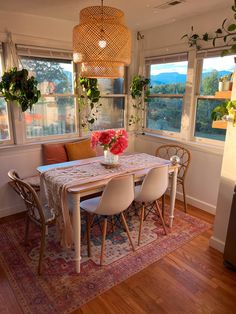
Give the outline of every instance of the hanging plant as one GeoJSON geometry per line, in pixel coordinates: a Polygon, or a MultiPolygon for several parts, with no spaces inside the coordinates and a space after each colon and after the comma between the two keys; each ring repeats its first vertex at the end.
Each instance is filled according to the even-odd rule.
{"type": "MultiPolygon", "coordinates": [[[[223,50],[221,55],[223,56],[236,53],[236,24],[234,23],[228,23],[227,25],[227,19],[224,19],[221,26],[212,34],[207,33],[207,32],[202,35],[200,35],[194,32],[193,26],[192,25],[190,34],[184,34],[181,39],[186,38],[188,43],[189,47],[195,47],[199,50],[201,47],[201,42],[211,42],[215,48],[217,44],[220,40],[220,44],[222,47],[222,41],[223,43],[223,47],[227,48],[223,50]]],[[[231,8],[233,12],[234,20],[236,20],[236,0],[234,0],[234,4],[231,8]]]]}
{"type": "Polygon", "coordinates": [[[79,111],[84,113],[82,119],[82,127],[85,128],[91,129],[91,126],[96,122],[97,118],[99,112],[99,108],[103,105],[99,103],[100,97],[100,92],[98,88],[98,83],[96,78],[91,78],[79,77],[79,111]]]}
{"type": "MultiPolygon", "coordinates": [[[[148,100],[148,96],[150,95],[150,87],[151,89],[150,83],[150,79],[139,75],[135,75],[132,80],[130,86],[130,91],[133,102],[132,105],[135,110],[135,114],[131,114],[129,118],[129,126],[133,125],[137,125],[138,130],[140,126],[140,122],[142,122],[142,119],[145,108],[145,104],[148,100]]],[[[144,127],[142,124],[142,131],[144,127]]]]}
{"type": "Polygon", "coordinates": [[[16,66],[10,70],[4,73],[2,77],[2,81],[0,83],[0,91],[4,97],[7,102],[11,101],[15,101],[21,108],[22,112],[24,112],[28,109],[32,109],[33,104],[37,103],[41,95],[40,91],[37,88],[38,81],[32,76],[30,78],[28,75],[28,70],[24,69],[17,71],[16,66]]]}

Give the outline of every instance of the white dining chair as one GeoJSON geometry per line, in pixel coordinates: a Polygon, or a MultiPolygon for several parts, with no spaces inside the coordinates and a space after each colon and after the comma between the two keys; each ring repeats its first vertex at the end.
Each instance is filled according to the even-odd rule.
{"type": "Polygon", "coordinates": [[[116,215],[120,214],[122,223],[126,232],[131,245],[134,252],[135,248],[130,235],[129,229],[124,216],[123,211],[127,209],[130,205],[134,199],[134,182],[133,175],[126,175],[113,178],[109,181],[105,188],[101,197],[97,197],[83,201],[80,206],[87,212],[87,234],[88,256],[91,257],[90,232],[91,226],[95,215],[99,215],[104,217],[102,236],[101,252],[100,261],[100,265],[104,264],[103,263],[103,259],[105,246],[105,242],[107,230],[107,224],[109,215],[111,218],[116,215]]]}
{"type": "Polygon", "coordinates": [[[164,219],[157,200],[165,193],[168,186],[168,165],[164,166],[153,168],[148,172],[143,181],[141,186],[135,186],[135,194],[134,201],[142,205],[141,208],[140,223],[138,241],[138,245],[140,245],[143,221],[144,221],[145,207],[148,203],[155,202],[155,210],[160,218],[164,231],[166,236],[167,232],[165,225],[164,219]]]}

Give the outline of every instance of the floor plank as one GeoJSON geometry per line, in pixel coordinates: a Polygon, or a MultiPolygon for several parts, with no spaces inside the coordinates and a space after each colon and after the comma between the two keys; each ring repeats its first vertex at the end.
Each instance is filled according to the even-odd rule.
{"type": "MultiPolygon", "coordinates": [[[[209,230],[200,235],[168,255],[101,295],[92,300],[74,312],[74,314],[89,313],[93,314],[102,313],[118,313],[175,313],[173,314],[184,313],[193,314],[198,313],[231,314],[236,312],[236,273],[224,268],[222,254],[209,247],[209,239],[213,230],[209,230]]],[[[22,313],[12,290],[2,269],[0,267],[0,314],[4,313],[15,314],[22,313]]],[[[213,223],[214,217],[207,213],[189,205],[188,213],[192,215],[200,218],[208,222],[213,223]]],[[[176,207],[182,209],[184,204],[177,202],[176,207]]]]}

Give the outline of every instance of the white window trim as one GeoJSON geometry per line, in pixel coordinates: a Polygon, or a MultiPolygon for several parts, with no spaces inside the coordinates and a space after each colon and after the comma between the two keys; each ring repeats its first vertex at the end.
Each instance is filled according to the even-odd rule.
{"type": "Polygon", "coordinates": [[[224,142],[226,141],[217,140],[195,136],[195,128],[197,111],[197,107],[198,99],[215,99],[213,100],[219,99],[226,100],[226,98],[217,98],[213,95],[200,95],[200,91],[201,77],[203,65],[204,58],[207,58],[220,57],[220,52],[221,54],[222,49],[218,48],[214,49],[203,50],[196,52],[196,75],[195,92],[193,101],[194,117],[193,116],[192,130],[190,139],[192,142],[201,143],[209,145],[216,145],[222,147],[224,147],[224,142]]]}
{"type": "MultiPolygon", "coordinates": [[[[203,138],[194,136],[195,130],[196,115],[197,105],[197,99],[201,98],[204,99],[217,99],[213,96],[205,96],[199,95],[201,75],[203,62],[203,58],[206,56],[212,57],[219,56],[219,49],[214,49],[210,50],[205,50],[198,53],[194,50],[189,51],[188,56],[188,71],[186,83],[186,92],[185,95],[173,95],[157,94],[159,98],[163,97],[174,98],[179,97],[183,97],[183,107],[181,123],[181,128],[180,132],[174,132],[159,130],[155,130],[144,127],[144,132],[150,135],[164,137],[162,138],[173,140],[177,140],[178,142],[187,143],[190,145],[201,145],[209,147],[216,147],[220,149],[220,150],[224,148],[224,141],[216,140],[207,138],[203,138]],[[185,120],[184,115],[187,116],[188,123],[185,120]],[[193,87],[189,89],[187,86],[188,85],[193,87]],[[189,98],[188,102],[185,98],[189,98]],[[186,110],[187,114],[183,114],[186,110]],[[190,71],[192,73],[190,76],[190,71]]],[[[150,65],[153,64],[151,60],[159,60],[159,57],[150,57],[146,65],[147,73],[150,73],[150,65]]],[[[167,54],[166,59],[162,57],[163,62],[168,59],[169,56],[167,54]]],[[[145,125],[146,127],[146,115],[145,117],[145,125]]],[[[150,97],[155,97],[155,94],[150,97]]],[[[220,98],[223,100],[226,98],[220,98]]]]}
{"type": "MultiPolygon", "coordinates": [[[[9,103],[6,103],[7,105],[8,122],[9,132],[9,137],[11,137],[7,140],[1,140],[0,138],[0,148],[4,146],[4,147],[7,146],[14,144],[14,136],[13,129],[12,125],[13,125],[12,121],[12,117],[11,106],[9,103]]],[[[2,72],[4,72],[5,66],[5,64],[3,54],[2,45],[0,42],[0,55],[2,68],[2,72]]],[[[0,93],[0,97],[3,98],[5,98],[1,95],[0,93]]]]}

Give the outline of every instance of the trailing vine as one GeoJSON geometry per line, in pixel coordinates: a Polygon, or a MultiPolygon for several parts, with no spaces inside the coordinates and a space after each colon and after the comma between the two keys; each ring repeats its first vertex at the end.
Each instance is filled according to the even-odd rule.
{"type": "MultiPolygon", "coordinates": [[[[135,114],[131,114],[129,118],[129,126],[133,125],[137,125],[138,129],[139,129],[143,116],[145,109],[145,102],[147,102],[150,91],[151,86],[150,85],[150,79],[139,75],[135,75],[132,80],[130,86],[130,91],[133,102],[132,105],[135,110],[135,114]]],[[[144,129],[143,123],[141,127],[143,131],[143,127],[144,129]]]]}
{"type": "Polygon", "coordinates": [[[37,103],[41,95],[40,90],[37,89],[37,80],[33,76],[29,77],[28,74],[28,70],[24,69],[17,71],[16,66],[10,70],[4,73],[2,77],[2,81],[0,83],[0,91],[4,97],[7,102],[11,101],[15,101],[21,108],[23,113],[29,108],[31,111],[33,104],[37,103]]]}
{"type": "Polygon", "coordinates": [[[97,120],[97,116],[99,112],[99,107],[103,106],[101,105],[103,104],[99,103],[100,97],[100,92],[98,88],[97,78],[91,78],[79,77],[79,112],[83,112],[82,119],[82,127],[85,128],[91,129],[91,127],[95,122],[97,120]]]}
{"type": "MultiPolygon", "coordinates": [[[[189,47],[195,47],[199,50],[201,47],[201,42],[207,42],[211,41],[213,46],[216,47],[216,45],[219,41],[220,39],[221,44],[223,40],[223,47],[227,47],[227,48],[223,50],[221,55],[224,56],[230,54],[236,53],[236,24],[232,23],[227,25],[227,19],[224,19],[221,26],[212,34],[207,33],[207,32],[202,35],[200,35],[194,32],[194,29],[192,25],[190,34],[184,34],[181,39],[187,38],[188,43],[189,47]]],[[[236,20],[236,0],[234,0],[234,4],[231,8],[233,12],[234,20],[236,20]]]]}

